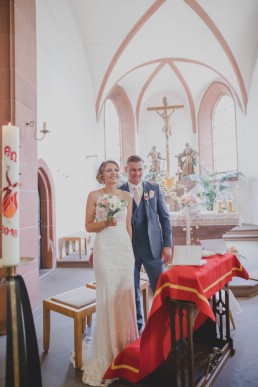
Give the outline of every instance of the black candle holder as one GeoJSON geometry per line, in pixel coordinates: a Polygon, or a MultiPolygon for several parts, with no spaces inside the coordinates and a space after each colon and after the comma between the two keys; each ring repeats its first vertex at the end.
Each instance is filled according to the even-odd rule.
{"type": "Polygon", "coordinates": [[[5,387],[42,387],[41,371],[40,364],[37,340],[33,317],[30,302],[25,283],[21,275],[16,275],[16,267],[32,263],[36,259],[28,258],[21,258],[21,262],[16,266],[0,265],[0,267],[6,269],[7,305],[7,331],[6,354],[6,380],[5,387]]]}

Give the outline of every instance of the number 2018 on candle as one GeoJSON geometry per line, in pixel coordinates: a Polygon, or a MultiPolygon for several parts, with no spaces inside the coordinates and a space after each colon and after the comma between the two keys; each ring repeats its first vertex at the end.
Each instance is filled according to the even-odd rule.
{"type": "Polygon", "coordinates": [[[2,233],[5,235],[11,234],[13,237],[17,237],[18,235],[18,230],[11,228],[10,230],[8,227],[2,226],[2,233]]]}

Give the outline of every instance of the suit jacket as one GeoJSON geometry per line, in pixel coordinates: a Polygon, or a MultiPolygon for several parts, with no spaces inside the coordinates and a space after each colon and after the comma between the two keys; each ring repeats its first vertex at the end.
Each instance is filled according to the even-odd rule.
{"type": "MultiPolygon", "coordinates": [[[[172,247],[172,230],[169,211],[168,211],[164,196],[158,184],[143,181],[143,199],[145,207],[146,213],[148,232],[149,240],[152,253],[155,258],[160,258],[162,249],[164,247],[172,247]]],[[[135,214],[137,207],[135,201],[133,203],[132,227],[133,229],[133,246],[135,239],[134,230],[135,218],[135,214]]],[[[119,187],[122,190],[130,192],[128,183],[125,183],[119,187]]]]}

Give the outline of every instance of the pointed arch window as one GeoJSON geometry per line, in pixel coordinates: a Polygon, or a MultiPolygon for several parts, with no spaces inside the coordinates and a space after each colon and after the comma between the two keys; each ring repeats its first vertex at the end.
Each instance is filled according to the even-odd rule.
{"type": "Polygon", "coordinates": [[[105,159],[111,159],[117,161],[120,166],[121,162],[121,131],[120,118],[115,105],[109,98],[105,103],[104,125],[105,129],[105,159]]]}
{"type": "Polygon", "coordinates": [[[219,172],[224,172],[233,171],[237,170],[237,147],[235,109],[235,105],[232,97],[227,95],[223,95],[218,101],[214,109],[212,119],[213,159],[214,171],[219,172]]]}

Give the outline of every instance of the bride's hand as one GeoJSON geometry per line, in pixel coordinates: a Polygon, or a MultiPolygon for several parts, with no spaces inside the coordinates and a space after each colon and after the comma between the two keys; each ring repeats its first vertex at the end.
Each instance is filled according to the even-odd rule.
{"type": "Polygon", "coordinates": [[[117,226],[117,218],[115,216],[111,219],[110,224],[112,226],[117,226]]]}
{"type": "Polygon", "coordinates": [[[117,219],[115,216],[109,220],[106,221],[106,227],[115,226],[117,226],[117,219]]]}

